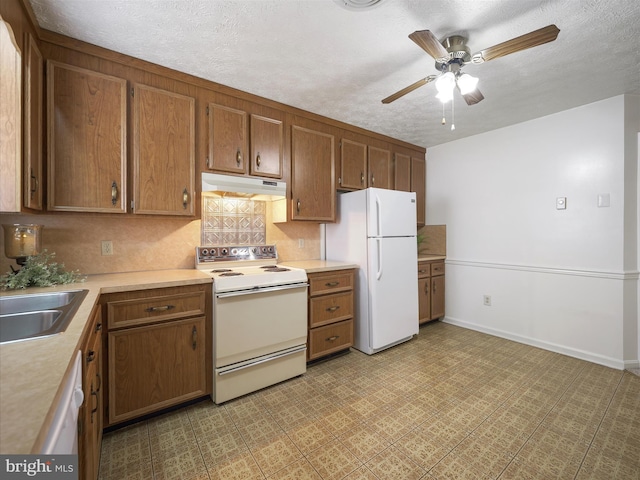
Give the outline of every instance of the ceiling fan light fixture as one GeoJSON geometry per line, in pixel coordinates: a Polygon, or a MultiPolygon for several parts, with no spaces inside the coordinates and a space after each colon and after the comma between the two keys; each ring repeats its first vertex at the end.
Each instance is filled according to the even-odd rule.
{"type": "Polygon", "coordinates": [[[461,75],[457,78],[457,84],[459,88],[462,95],[468,94],[472,92],[476,89],[479,79],[470,75],[465,73],[461,75]]]}
{"type": "Polygon", "coordinates": [[[439,76],[435,83],[436,88],[439,94],[452,94],[454,88],[456,83],[455,75],[451,72],[447,72],[439,76]]]}

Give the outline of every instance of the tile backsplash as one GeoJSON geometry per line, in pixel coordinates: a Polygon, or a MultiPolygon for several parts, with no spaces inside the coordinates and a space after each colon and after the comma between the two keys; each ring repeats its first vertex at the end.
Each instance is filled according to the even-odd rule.
{"type": "Polygon", "coordinates": [[[266,245],[266,222],[267,202],[243,198],[234,198],[203,196],[201,245],[266,245]]]}
{"type": "MultiPolygon", "coordinates": [[[[55,261],[64,264],[67,270],[78,270],[83,274],[94,274],[154,270],[195,268],[195,247],[202,244],[201,220],[197,219],[128,215],[54,213],[43,215],[26,215],[0,214],[0,224],[26,223],[43,225],[42,247],[50,253],[55,252],[55,261]],[[101,240],[111,240],[113,245],[113,256],[101,256],[101,240]]],[[[277,244],[280,261],[318,259],[320,254],[320,232],[318,224],[306,222],[292,222],[272,225],[269,205],[266,201],[265,224],[266,244],[277,244]],[[300,238],[304,245],[300,247],[300,238]]],[[[4,256],[4,236],[0,234],[0,275],[10,272],[10,265],[16,266],[15,261],[4,256]]]]}

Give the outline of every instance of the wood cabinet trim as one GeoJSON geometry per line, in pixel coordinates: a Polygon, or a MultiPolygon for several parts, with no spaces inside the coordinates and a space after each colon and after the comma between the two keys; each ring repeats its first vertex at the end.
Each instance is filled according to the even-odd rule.
{"type": "Polygon", "coordinates": [[[30,32],[25,32],[24,79],[24,123],[23,130],[24,134],[23,177],[23,207],[38,210],[43,210],[43,201],[44,179],[42,178],[44,157],[43,156],[44,106],[44,58],[34,38],[30,32]]]}

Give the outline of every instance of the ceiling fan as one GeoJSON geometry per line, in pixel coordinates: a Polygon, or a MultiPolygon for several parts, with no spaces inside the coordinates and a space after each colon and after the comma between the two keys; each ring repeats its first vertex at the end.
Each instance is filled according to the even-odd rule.
{"type": "Polygon", "coordinates": [[[444,103],[452,99],[454,87],[458,89],[468,105],[474,105],[485,98],[476,87],[478,79],[462,72],[462,67],[468,63],[479,64],[507,55],[550,42],[556,39],[560,31],[557,26],[552,24],[480,51],[471,55],[464,37],[456,35],[448,37],[441,42],[428,30],[415,31],[408,37],[427,53],[435,59],[435,68],[442,73],[435,75],[430,75],[410,85],[382,100],[384,104],[390,103],[420,87],[435,80],[438,93],[437,97],[444,103]]]}

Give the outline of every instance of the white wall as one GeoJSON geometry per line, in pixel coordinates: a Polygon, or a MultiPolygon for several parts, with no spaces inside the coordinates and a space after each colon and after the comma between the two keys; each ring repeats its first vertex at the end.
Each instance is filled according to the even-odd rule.
{"type": "Polygon", "coordinates": [[[640,97],[619,96],[535,120],[430,148],[427,152],[427,224],[447,224],[446,321],[618,368],[638,367],[638,248],[629,248],[638,243],[638,124],[640,97]],[[598,208],[598,194],[609,194],[610,207],[598,208]],[[556,197],[567,197],[567,210],[556,210],[556,197]],[[492,306],[483,306],[483,295],[491,295],[492,306]]]}

